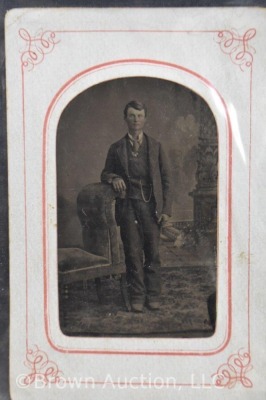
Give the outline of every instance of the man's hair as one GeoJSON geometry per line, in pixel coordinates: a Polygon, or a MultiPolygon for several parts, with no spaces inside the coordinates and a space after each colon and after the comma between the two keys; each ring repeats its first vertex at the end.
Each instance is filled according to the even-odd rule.
{"type": "Polygon", "coordinates": [[[144,110],[145,114],[145,118],[147,115],[147,109],[144,103],[134,100],[132,101],[131,101],[125,106],[124,113],[124,118],[128,117],[127,116],[127,112],[130,107],[140,111],[143,110],[144,110]]]}

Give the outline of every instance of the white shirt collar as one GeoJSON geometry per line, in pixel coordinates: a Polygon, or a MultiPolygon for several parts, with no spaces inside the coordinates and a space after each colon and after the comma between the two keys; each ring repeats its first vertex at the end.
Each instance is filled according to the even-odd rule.
{"type": "MultiPolygon", "coordinates": [[[[138,140],[139,144],[142,144],[143,138],[143,132],[141,132],[138,137],[138,140]]],[[[132,135],[128,132],[128,135],[131,142],[134,142],[134,139],[132,135]]]]}

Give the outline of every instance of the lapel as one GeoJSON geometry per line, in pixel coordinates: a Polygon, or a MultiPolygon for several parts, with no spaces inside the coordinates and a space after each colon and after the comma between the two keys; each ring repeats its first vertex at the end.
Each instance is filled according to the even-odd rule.
{"type": "Polygon", "coordinates": [[[119,159],[122,166],[125,171],[127,177],[129,176],[128,167],[128,163],[127,148],[126,135],[125,137],[121,139],[120,144],[117,149],[117,154],[119,159]]]}
{"type": "MultiPolygon", "coordinates": [[[[158,161],[158,152],[157,143],[150,138],[149,136],[144,133],[145,136],[147,140],[148,152],[149,163],[150,175],[151,179],[153,178],[155,169],[156,169],[156,164],[158,161]]],[[[116,151],[121,164],[125,172],[127,177],[129,176],[128,166],[127,145],[127,141],[126,137],[122,138],[116,151]]]]}
{"type": "Polygon", "coordinates": [[[151,139],[148,135],[145,134],[146,140],[147,138],[148,152],[149,160],[150,176],[152,180],[154,176],[155,167],[156,169],[156,164],[158,161],[158,156],[157,143],[151,139]]]}

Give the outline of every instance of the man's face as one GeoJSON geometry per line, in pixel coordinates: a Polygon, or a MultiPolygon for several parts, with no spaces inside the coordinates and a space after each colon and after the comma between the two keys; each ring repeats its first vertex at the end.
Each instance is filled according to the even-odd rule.
{"type": "Polygon", "coordinates": [[[144,109],[140,110],[135,109],[131,107],[129,107],[127,111],[127,115],[125,119],[125,120],[128,126],[129,132],[141,132],[145,124],[146,120],[145,114],[145,110],[144,109]]]}

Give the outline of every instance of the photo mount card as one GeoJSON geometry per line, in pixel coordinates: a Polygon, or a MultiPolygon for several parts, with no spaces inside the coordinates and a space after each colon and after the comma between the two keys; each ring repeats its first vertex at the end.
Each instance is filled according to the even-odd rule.
{"type": "MultiPolygon", "coordinates": [[[[265,108],[264,90],[266,57],[264,47],[266,33],[265,11],[259,8],[127,9],[96,9],[12,9],[6,16],[6,59],[7,81],[10,272],[10,387],[12,399],[85,398],[89,395],[98,398],[172,398],[179,395],[185,398],[214,399],[230,398],[259,399],[265,394],[265,319],[263,221],[264,190],[263,180],[265,108]],[[91,297],[85,301],[81,293],[96,290],[86,281],[98,276],[84,274],[87,264],[81,266],[76,280],[78,261],[83,254],[84,226],[80,225],[75,201],[85,185],[99,184],[109,147],[127,134],[129,125],[124,108],[132,100],[143,101],[147,107],[145,138],[150,152],[150,134],[162,143],[171,164],[176,185],[171,230],[160,230],[169,255],[162,257],[162,311],[166,303],[175,305],[175,315],[170,305],[168,323],[161,311],[145,311],[142,315],[118,308],[111,292],[119,292],[120,271],[103,282],[109,291],[108,303],[99,304],[91,297]],[[213,286],[215,325],[207,297],[198,297],[207,285],[213,286]],[[61,270],[62,249],[72,257],[61,270]],[[72,288],[82,300],[65,299],[72,288]],[[206,239],[212,246],[212,256],[206,258],[206,239]],[[196,323],[197,309],[202,311],[200,329],[196,323]],[[156,335],[149,328],[151,322],[161,329],[156,335]],[[174,245],[167,244],[174,231],[176,235],[174,245]],[[186,330],[179,331],[182,321],[187,321],[186,330]],[[195,247],[200,255],[192,263],[195,247]],[[68,329],[64,329],[64,319],[70,319],[68,329]],[[203,283],[199,278],[208,266],[203,283]],[[182,304],[189,304],[190,308],[182,310],[182,304]],[[173,282],[166,278],[169,269],[173,282]]],[[[96,239],[89,254],[95,262],[96,247],[100,244],[108,262],[114,254],[113,244],[116,228],[110,238],[96,239]]],[[[100,220],[95,224],[92,216],[109,208],[99,209],[103,197],[97,197],[85,229],[99,228],[100,220]]],[[[88,218],[87,207],[79,210],[88,218]]],[[[101,258],[101,268],[107,268],[101,258]]]]}

